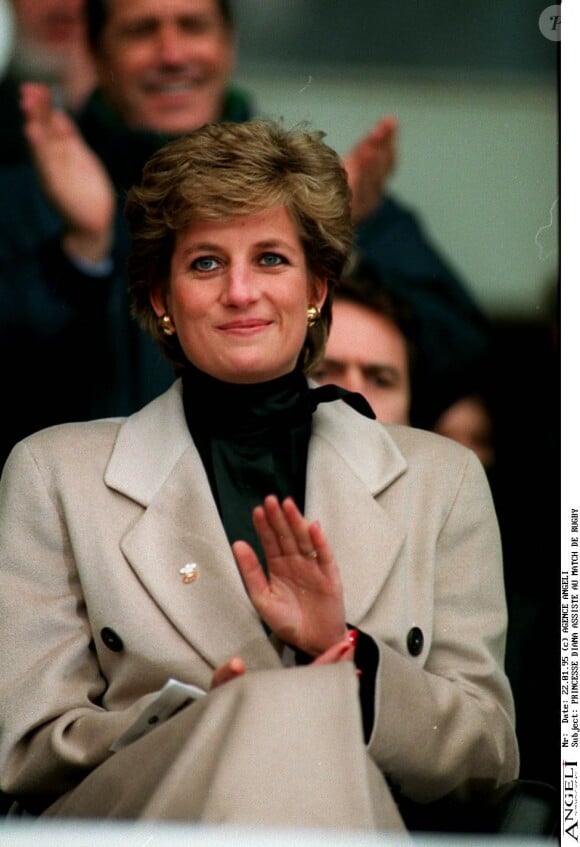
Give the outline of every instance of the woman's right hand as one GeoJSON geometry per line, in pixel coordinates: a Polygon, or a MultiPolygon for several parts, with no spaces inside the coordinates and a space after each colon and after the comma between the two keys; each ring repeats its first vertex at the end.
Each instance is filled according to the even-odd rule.
{"type": "Polygon", "coordinates": [[[210,691],[225,683],[243,675],[246,670],[245,662],[239,657],[233,657],[226,663],[215,670],[213,674],[210,686],[210,691]]]}
{"type": "MultiPolygon", "coordinates": [[[[350,630],[345,637],[335,644],[330,647],[323,653],[313,660],[312,665],[320,665],[329,664],[346,661],[354,661],[354,657],[356,642],[356,630],[350,630]]],[[[239,657],[232,657],[229,661],[215,670],[213,674],[210,686],[210,691],[225,683],[241,676],[245,673],[246,669],[245,662],[239,657]]]]}

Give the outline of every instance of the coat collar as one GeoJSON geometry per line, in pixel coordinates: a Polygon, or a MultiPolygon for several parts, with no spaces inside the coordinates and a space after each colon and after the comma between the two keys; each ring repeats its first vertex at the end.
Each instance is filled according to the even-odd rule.
{"type": "Polygon", "coordinates": [[[407,463],[385,426],[360,415],[341,401],[320,406],[315,416],[308,459],[305,512],[308,517],[319,520],[338,561],[343,583],[347,620],[354,625],[358,624],[369,610],[386,581],[405,536],[405,530],[389,519],[378,499],[406,470],[407,463]]]}
{"type": "MultiPolygon", "coordinates": [[[[105,473],[105,483],[144,506],[148,506],[176,465],[193,446],[183,411],[181,381],[177,380],[169,390],[122,423],[113,452],[105,473]]],[[[312,439],[309,455],[309,468],[310,488],[318,482],[310,462],[335,455],[372,496],[376,496],[406,470],[406,461],[389,433],[387,428],[361,415],[341,401],[320,404],[313,417],[312,439]]]]}
{"type": "MultiPolygon", "coordinates": [[[[145,507],[142,515],[121,541],[123,553],[143,584],[186,640],[214,667],[234,655],[242,655],[250,667],[276,666],[280,662],[244,589],[212,496],[202,463],[189,434],[182,407],[181,384],[178,380],[166,393],[123,422],[105,474],[106,485],[145,507]],[[200,577],[186,585],[179,569],[194,561],[200,577]]],[[[401,528],[390,525],[375,498],[406,470],[406,462],[385,427],[365,418],[340,401],[320,405],[314,415],[307,470],[306,515],[319,520],[334,550],[340,551],[339,566],[342,572],[348,623],[357,624],[368,610],[386,580],[404,536],[401,528]]]]}

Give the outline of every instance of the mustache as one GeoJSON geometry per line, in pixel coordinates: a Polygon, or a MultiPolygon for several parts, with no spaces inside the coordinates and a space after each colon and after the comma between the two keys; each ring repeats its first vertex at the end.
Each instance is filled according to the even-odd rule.
{"type": "Polygon", "coordinates": [[[152,85],[174,81],[195,82],[206,79],[209,75],[205,69],[201,67],[196,63],[183,62],[185,63],[165,64],[161,64],[143,75],[143,83],[152,85]]]}

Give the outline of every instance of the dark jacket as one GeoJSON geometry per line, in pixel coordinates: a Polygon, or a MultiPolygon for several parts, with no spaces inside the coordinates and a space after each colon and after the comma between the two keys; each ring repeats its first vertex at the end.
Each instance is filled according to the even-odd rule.
{"type": "Polygon", "coordinates": [[[22,115],[19,104],[20,96],[19,91],[20,79],[9,69],[0,80],[0,114],[2,118],[0,122],[0,166],[22,163],[28,159],[28,147],[23,131],[22,115]]]}
{"type": "Polygon", "coordinates": [[[416,354],[412,374],[411,423],[429,429],[443,410],[460,397],[478,389],[485,374],[490,353],[490,324],[465,284],[442,253],[429,238],[416,214],[393,197],[385,197],[375,213],[359,227],[357,235],[358,247],[377,272],[387,290],[399,300],[407,303],[414,318],[415,328],[414,346],[416,354]]]}

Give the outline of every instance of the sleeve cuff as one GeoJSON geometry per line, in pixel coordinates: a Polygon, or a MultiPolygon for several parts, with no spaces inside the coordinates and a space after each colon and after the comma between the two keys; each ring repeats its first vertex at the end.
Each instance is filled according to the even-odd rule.
{"type": "Polygon", "coordinates": [[[104,278],[110,275],[113,270],[113,260],[111,256],[108,256],[104,259],[97,262],[93,262],[73,256],[67,253],[67,258],[74,267],[82,273],[95,278],[104,278]]]}

